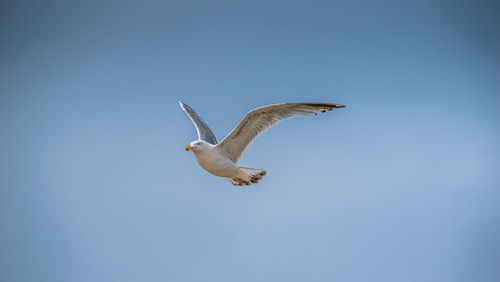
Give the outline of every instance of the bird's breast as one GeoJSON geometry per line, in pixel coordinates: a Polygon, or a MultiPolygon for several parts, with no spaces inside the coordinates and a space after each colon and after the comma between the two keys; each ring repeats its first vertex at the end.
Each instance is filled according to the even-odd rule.
{"type": "Polygon", "coordinates": [[[208,150],[204,151],[200,151],[194,152],[198,162],[200,165],[202,167],[209,172],[217,176],[225,177],[229,177],[233,176],[236,172],[238,167],[229,159],[223,155],[214,150],[208,150]]]}

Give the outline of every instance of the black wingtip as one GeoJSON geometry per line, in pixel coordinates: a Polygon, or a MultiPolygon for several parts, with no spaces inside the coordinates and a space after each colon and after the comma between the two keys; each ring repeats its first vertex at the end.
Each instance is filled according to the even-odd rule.
{"type": "Polygon", "coordinates": [[[302,104],[314,107],[324,107],[329,109],[327,110],[330,110],[334,108],[342,108],[347,106],[341,104],[325,103],[304,103],[302,104]]]}

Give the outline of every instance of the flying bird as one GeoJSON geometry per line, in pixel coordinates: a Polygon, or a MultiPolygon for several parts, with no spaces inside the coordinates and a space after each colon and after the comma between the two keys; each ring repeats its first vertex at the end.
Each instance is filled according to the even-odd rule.
{"type": "Polygon", "coordinates": [[[259,135],[282,120],[297,115],[308,115],[312,114],[316,115],[320,112],[332,111],[332,109],[345,107],[344,105],[327,103],[289,103],[269,105],[255,109],[249,112],[237,126],[219,143],[216,137],[209,127],[205,122],[193,109],[183,102],[179,101],[180,106],[193,122],[198,134],[198,140],[193,141],[184,149],[193,151],[193,152],[200,166],[212,174],[221,177],[225,177],[235,186],[251,185],[259,182],[262,177],[267,174],[265,170],[238,166],[237,163],[241,158],[244,152],[247,148],[259,135]]]}

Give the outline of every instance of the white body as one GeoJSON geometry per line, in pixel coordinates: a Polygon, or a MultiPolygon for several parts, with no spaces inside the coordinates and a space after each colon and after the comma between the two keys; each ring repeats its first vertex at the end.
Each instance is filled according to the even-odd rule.
{"type": "Polygon", "coordinates": [[[222,177],[236,177],[239,171],[239,167],[227,157],[220,153],[218,151],[216,147],[210,144],[206,144],[206,145],[193,150],[195,156],[200,166],[206,170],[214,175],[222,177]]]}
{"type": "Polygon", "coordinates": [[[256,183],[267,173],[264,170],[240,167],[223,153],[220,148],[215,145],[210,144],[202,140],[192,141],[190,146],[200,166],[212,174],[221,177],[225,177],[233,184],[238,186],[249,185],[256,183]]]}

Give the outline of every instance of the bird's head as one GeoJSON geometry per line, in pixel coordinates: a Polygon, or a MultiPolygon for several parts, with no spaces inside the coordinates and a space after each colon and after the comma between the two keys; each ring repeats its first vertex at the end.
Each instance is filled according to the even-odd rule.
{"type": "Polygon", "coordinates": [[[185,149],[187,151],[191,150],[196,151],[202,150],[206,148],[213,146],[207,142],[206,142],[202,140],[194,140],[196,141],[192,141],[185,149]]]}

